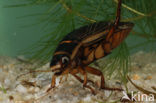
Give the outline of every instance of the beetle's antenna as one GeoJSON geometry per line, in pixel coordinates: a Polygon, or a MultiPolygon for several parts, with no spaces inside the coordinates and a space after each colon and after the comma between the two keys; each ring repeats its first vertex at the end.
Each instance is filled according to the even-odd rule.
{"type": "Polygon", "coordinates": [[[117,27],[120,21],[120,20],[121,16],[120,18],[121,10],[121,4],[122,0],[118,0],[118,1],[117,14],[115,22],[115,27],[117,27]]]}

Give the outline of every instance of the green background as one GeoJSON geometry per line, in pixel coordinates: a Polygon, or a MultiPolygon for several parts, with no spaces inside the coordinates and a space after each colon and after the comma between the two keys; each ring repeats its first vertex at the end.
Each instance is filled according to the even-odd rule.
{"type": "MultiPolygon", "coordinates": [[[[7,8],[3,6],[8,5],[16,4],[17,3],[16,1],[18,0],[0,0],[0,55],[13,56],[20,55],[21,51],[26,48],[33,44],[34,43],[40,38],[43,33],[43,32],[40,25],[35,25],[35,26],[31,25],[31,23],[32,24],[36,21],[38,21],[34,19],[36,18],[19,18],[25,15],[32,14],[34,13],[43,11],[43,9],[39,7],[33,7],[11,8],[7,8]],[[32,26],[28,27],[25,27],[26,25],[30,25],[32,26]]],[[[19,0],[18,2],[20,3],[19,0]]]]}
{"type": "MultiPolygon", "coordinates": [[[[0,3],[0,55],[15,56],[21,55],[21,51],[24,50],[30,46],[35,43],[43,36],[48,33],[43,30],[44,26],[45,25],[32,25],[40,20],[40,16],[25,16],[28,15],[35,14],[44,12],[52,6],[45,3],[44,5],[38,5],[18,7],[9,8],[3,6],[9,5],[22,4],[30,0],[1,0],[0,3]]],[[[156,19],[155,14],[154,16],[147,18],[149,17],[143,17],[143,19],[135,20],[137,21],[132,21],[135,25],[134,30],[140,33],[140,34],[144,34],[152,37],[152,36],[156,30],[154,30],[156,23],[156,19]]],[[[148,0],[142,0],[140,3],[138,0],[134,0],[133,2],[129,0],[123,0],[126,4],[135,9],[137,9],[142,12],[147,14],[150,12],[156,11],[156,6],[155,0],[149,0],[148,3],[144,2],[148,0]]],[[[81,2],[78,1],[71,1],[73,2],[69,5],[75,5],[72,9],[81,13],[88,17],[95,14],[88,14],[95,11],[94,8],[98,8],[96,7],[100,4],[98,2],[97,5],[93,3],[91,6],[94,6],[91,8],[83,6],[88,2],[82,2],[84,0],[81,0],[81,2]],[[74,2],[79,2],[78,7],[76,4],[78,4],[74,2]]],[[[107,1],[107,2],[104,0],[106,7],[109,10],[105,11],[99,11],[100,16],[98,16],[93,19],[102,20],[112,20],[114,17],[115,11],[115,7],[111,4],[113,3],[112,1],[114,0],[107,1]]],[[[129,36],[126,41],[127,41],[129,46],[137,44],[139,42],[141,43],[150,40],[147,38],[143,38],[133,35],[135,36],[129,36]]],[[[138,15],[124,8],[122,8],[123,12],[121,17],[126,18],[137,17],[138,15]]],[[[150,44],[136,48],[135,49],[134,51],[139,50],[150,50],[156,48],[156,46],[155,42],[152,44],[150,44]]],[[[56,33],[51,33],[57,38],[54,38],[56,42],[52,42],[55,46],[55,48],[57,43],[64,35],[68,34],[66,32],[56,34],[59,31],[56,31],[56,33]],[[60,39],[55,39],[58,38],[60,39]]],[[[68,18],[72,16],[68,15],[64,14],[66,13],[62,10],[57,14],[62,14],[66,17],[65,19],[67,22],[66,24],[68,24],[68,18]]],[[[56,21],[52,21],[50,27],[51,27],[56,24],[52,24],[56,21]]],[[[67,32],[71,31],[71,26],[70,29],[66,28],[67,32]]],[[[58,17],[59,21],[60,20],[65,18],[58,17]]],[[[75,18],[78,18],[83,19],[80,17],[75,16],[75,18]]],[[[75,19],[75,24],[77,24],[77,19],[75,19]]],[[[53,29],[50,31],[54,31],[57,27],[53,29]]],[[[80,25],[76,26],[76,28],[81,26],[80,25]]],[[[51,16],[55,15],[53,12],[51,16]]],[[[70,21],[72,20],[69,18],[69,22],[70,21]]],[[[90,4],[92,3],[91,1],[90,4]]]]}

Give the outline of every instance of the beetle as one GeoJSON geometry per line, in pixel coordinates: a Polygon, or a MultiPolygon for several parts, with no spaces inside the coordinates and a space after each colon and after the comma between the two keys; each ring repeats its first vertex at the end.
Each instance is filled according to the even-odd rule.
{"type": "Polygon", "coordinates": [[[80,28],[73,31],[66,35],[59,43],[54,53],[50,63],[50,67],[52,71],[54,74],[52,77],[50,89],[49,87],[47,91],[48,91],[55,87],[55,81],[58,76],[61,76],[65,74],[70,74],[72,75],[82,83],[83,83],[83,87],[89,88],[94,95],[96,93],[95,92],[93,88],[88,85],[87,84],[88,80],[87,77],[87,73],[90,73],[101,77],[101,84],[100,88],[102,89],[111,90],[117,90],[121,91],[123,89],[117,88],[110,88],[105,86],[105,83],[103,73],[99,70],[95,68],[88,66],[90,64],[96,60],[104,57],[110,54],[112,50],[118,46],[127,36],[132,29],[134,25],[133,23],[129,22],[120,22],[121,2],[121,0],[118,0],[117,14],[116,18],[114,22],[103,22],[105,21],[93,23],[89,25],[81,27],[80,28]],[[83,81],[77,74],[79,73],[83,75],[83,81]]]}

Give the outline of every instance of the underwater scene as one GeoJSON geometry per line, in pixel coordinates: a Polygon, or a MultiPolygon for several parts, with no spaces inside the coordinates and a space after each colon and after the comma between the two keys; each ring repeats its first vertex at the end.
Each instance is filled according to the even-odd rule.
{"type": "Polygon", "coordinates": [[[156,103],[156,0],[76,0],[1,0],[0,3],[0,103],[156,103]]]}

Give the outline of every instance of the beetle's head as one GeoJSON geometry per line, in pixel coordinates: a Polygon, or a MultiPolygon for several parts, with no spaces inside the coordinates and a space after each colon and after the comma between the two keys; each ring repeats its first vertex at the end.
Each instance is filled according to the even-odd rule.
{"type": "Polygon", "coordinates": [[[69,56],[68,56],[64,54],[60,54],[58,55],[54,55],[52,59],[50,65],[50,69],[51,67],[52,72],[58,73],[62,73],[68,65],[70,61],[70,60],[69,56]]]}

